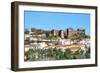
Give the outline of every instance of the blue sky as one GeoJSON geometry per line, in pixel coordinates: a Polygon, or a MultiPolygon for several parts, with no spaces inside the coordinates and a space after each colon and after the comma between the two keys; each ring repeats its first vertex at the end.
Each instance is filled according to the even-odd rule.
{"type": "Polygon", "coordinates": [[[80,28],[81,29],[85,29],[86,30],[86,34],[90,35],[90,14],[84,14],[74,13],[70,13],[56,12],[43,12],[29,11],[24,11],[24,20],[25,28],[33,28],[31,27],[35,28],[47,30],[57,29],[58,30],[65,30],[67,28],[72,28],[76,30],[76,29],[80,28]]]}

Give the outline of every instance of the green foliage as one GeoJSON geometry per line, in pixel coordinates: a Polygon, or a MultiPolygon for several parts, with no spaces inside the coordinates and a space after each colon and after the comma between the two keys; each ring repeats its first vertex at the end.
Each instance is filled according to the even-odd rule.
{"type": "Polygon", "coordinates": [[[83,33],[76,33],[78,34],[74,34],[72,37],[68,37],[72,40],[81,40],[85,38],[89,38],[91,37],[83,33]]]}
{"type": "Polygon", "coordinates": [[[65,60],[78,59],[85,59],[90,58],[90,49],[87,50],[85,54],[84,51],[80,51],[72,52],[68,49],[67,49],[63,51],[61,50],[63,49],[50,48],[48,49],[30,49],[28,50],[30,51],[26,52],[25,53],[26,58],[27,56],[26,61],[36,61],[49,60],[65,60]]]}
{"type": "Polygon", "coordinates": [[[25,34],[29,34],[29,33],[28,29],[26,32],[25,30],[25,34]]]}

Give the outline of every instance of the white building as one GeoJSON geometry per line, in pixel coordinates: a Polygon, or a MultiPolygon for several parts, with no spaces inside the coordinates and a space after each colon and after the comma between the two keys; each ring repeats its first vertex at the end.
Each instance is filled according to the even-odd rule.
{"type": "Polygon", "coordinates": [[[80,40],[80,44],[84,44],[88,49],[90,46],[90,39],[85,39],[81,41],[80,40]]]}
{"type": "Polygon", "coordinates": [[[42,49],[46,46],[48,45],[44,42],[40,42],[42,43],[32,43],[30,44],[34,47],[32,48],[38,49],[42,49]]]}
{"type": "Polygon", "coordinates": [[[29,40],[29,38],[33,35],[28,34],[25,34],[25,40],[29,40]]]}
{"type": "Polygon", "coordinates": [[[69,45],[74,44],[72,43],[74,42],[69,39],[65,40],[67,39],[60,39],[58,43],[60,45],[69,45]]]}
{"type": "Polygon", "coordinates": [[[29,40],[30,41],[37,41],[38,39],[36,37],[32,38],[34,37],[30,37],[29,40]]]}

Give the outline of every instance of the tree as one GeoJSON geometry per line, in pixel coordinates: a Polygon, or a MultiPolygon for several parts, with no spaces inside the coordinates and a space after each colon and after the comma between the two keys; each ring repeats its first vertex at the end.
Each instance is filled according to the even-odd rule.
{"type": "Polygon", "coordinates": [[[26,57],[27,60],[31,61],[35,60],[32,58],[34,57],[33,50],[34,49],[29,49],[29,51],[25,53],[26,57]]]}
{"type": "Polygon", "coordinates": [[[72,52],[68,49],[66,49],[66,51],[64,53],[64,59],[73,59],[73,57],[74,57],[72,52]]]}
{"type": "Polygon", "coordinates": [[[74,35],[69,38],[72,40],[80,40],[84,39],[86,35],[83,33],[75,33],[77,34],[72,34],[74,35]]]}

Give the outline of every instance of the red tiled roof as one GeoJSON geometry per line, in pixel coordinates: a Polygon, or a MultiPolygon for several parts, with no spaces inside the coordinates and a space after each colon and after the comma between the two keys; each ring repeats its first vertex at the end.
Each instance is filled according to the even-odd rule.
{"type": "Polygon", "coordinates": [[[32,48],[32,46],[30,45],[24,45],[25,48],[32,48]]]}

